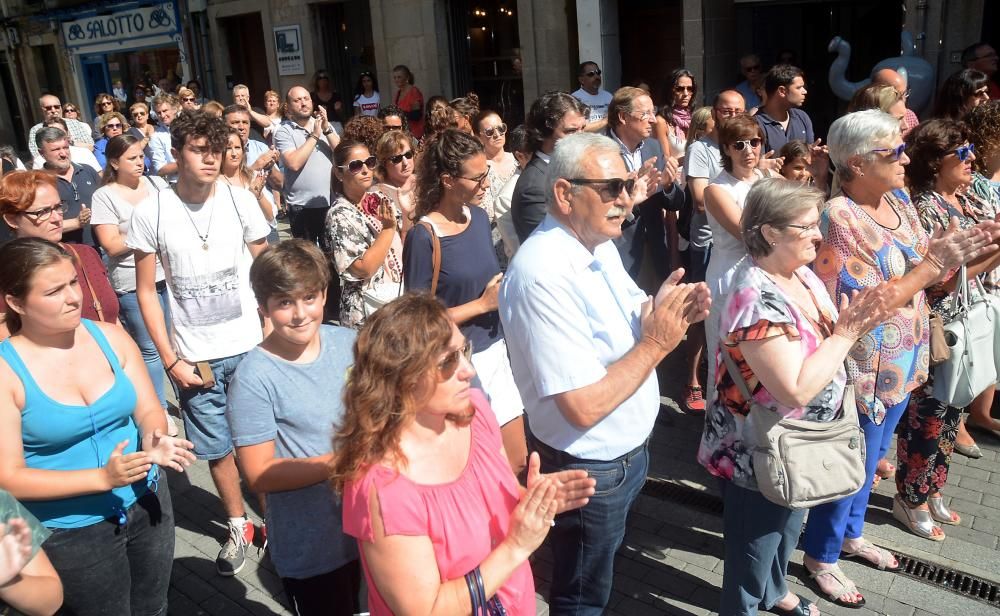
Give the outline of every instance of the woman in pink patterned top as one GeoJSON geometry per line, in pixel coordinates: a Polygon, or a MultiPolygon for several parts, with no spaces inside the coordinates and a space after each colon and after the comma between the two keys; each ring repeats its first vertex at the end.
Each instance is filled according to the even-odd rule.
{"type": "Polygon", "coordinates": [[[345,391],[346,415],[335,439],[339,456],[333,470],[333,485],[343,493],[344,531],[358,539],[369,590],[369,607],[373,616],[397,613],[470,613],[481,585],[485,601],[500,605],[511,615],[535,614],[534,584],[527,558],[543,541],[557,513],[582,506],[594,490],[594,481],[581,470],[540,476],[538,454],[531,455],[526,491],[519,486],[503,451],[499,426],[482,392],[469,386],[475,373],[465,339],[437,300],[426,294],[407,294],[376,311],[360,330],[355,346],[355,363],[345,391]]]}

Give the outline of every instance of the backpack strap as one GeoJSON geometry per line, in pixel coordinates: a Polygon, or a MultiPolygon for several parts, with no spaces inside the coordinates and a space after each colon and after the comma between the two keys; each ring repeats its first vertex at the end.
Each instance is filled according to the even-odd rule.
{"type": "Polygon", "coordinates": [[[430,236],[432,247],[432,265],[433,269],[430,293],[435,296],[441,267],[441,252],[440,241],[431,223],[422,220],[418,223],[426,229],[430,236]]]}

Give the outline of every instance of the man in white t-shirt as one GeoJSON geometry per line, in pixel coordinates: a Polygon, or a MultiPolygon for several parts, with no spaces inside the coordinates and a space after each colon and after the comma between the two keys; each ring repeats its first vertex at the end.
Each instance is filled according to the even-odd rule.
{"type": "Polygon", "coordinates": [[[590,108],[590,113],[586,130],[590,132],[599,132],[605,130],[608,109],[613,97],[611,93],[601,88],[602,82],[602,71],[595,62],[589,61],[579,64],[578,81],[581,87],[571,94],[590,108]]]}
{"type": "Polygon", "coordinates": [[[157,192],[134,210],[126,244],[134,250],[138,304],[146,325],[169,376],[179,388],[186,437],[194,443],[197,458],[208,460],[211,475],[229,520],[229,536],[217,558],[217,570],[224,576],[236,575],[244,565],[246,547],[253,541],[254,525],[246,518],[231,434],[225,416],[226,390],[238,364],[263,338],[255,298],[249,283],[249,271],[253,258],[265,249],[270,228],[251,193],[218,181],[229,132],[223,120],[197,110],[180,115],[171,124],[172,157],[176,160],[178,179],[174,189],[157,192]],[[169,292],[169,328],[156,291],[156,254],[160,258],[169,292]]]}

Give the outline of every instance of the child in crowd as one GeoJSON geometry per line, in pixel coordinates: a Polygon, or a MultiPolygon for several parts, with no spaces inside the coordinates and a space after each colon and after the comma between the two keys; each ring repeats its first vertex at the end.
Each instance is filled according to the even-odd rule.
{"type": "Polygon", "coordinates": [[[784,159],[780,172],[784,178],[806,184],[813,184],[813,179],[810,169],[812,162],[811,154],[809,145],[800,140],[793,140],[786,143],[780,150],[778,156],[784,159]]]}
{"type": "Polygon", "coordinates": [[[355,614],[359,612],[360,570],[356,542],[342,532],[341,502],[327,483],[332,456],[332,437],[343,416],[342,391],[351,366],[355,332],[348,328],[321,324],[330,274],[325,256],[313,243],[293,238],[265,251],[253,262],[249,278],[261,313],[271,320],[274,329],[238,366],[230,388],[226,411],[241,471],[253,492],[266,494],[270,557],[299,616],[355,614]]]}

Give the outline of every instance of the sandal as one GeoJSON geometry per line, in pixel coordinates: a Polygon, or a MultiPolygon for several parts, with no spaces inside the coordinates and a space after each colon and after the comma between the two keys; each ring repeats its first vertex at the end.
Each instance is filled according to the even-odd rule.
{"type": "Polygon", "coordinates": [[[961,517],[956,513],[950,510],[944,505],[942,495],[935,496],[937,497],[932,496],[927,499],[928,508],[931,516],[937,522],[950,525],[959,525],[961,521],[961,517]]]}
{"type": "Polygon", "coordinates": [[[799,598],[799,602],[794,608],[788,609],[782,609],[775,606],[768,610],[780,616],[810,616],[811,613],[810,608],[813,603],[801,595],[795,594],[799,598]]]}
{"type": "Polygon", "coordinates": [[[938,535],[933,535],[933,529],[938,527],[932,518],[929,510],[914,509],[905,504],[898,494],[894,497],[892,513],[893,517],[916,535],[934,541],[943,541],[945,538],[944,534],[938,535]]]}
{"type": "Polygon", "coordinates": [[[876,567],[880,570],[897,571],[900,567],[898,558],[896,567],[888,567],[894,557],[890,552],[873,544],[863,538],[863,543],[858,549],[851,551],[843,550],[841,553],[841,558],[859,558],[865,562],[876,567]],[[878,562],[874,562],[863,555],[867,552],[869,553],[874,552],[878,557],[878,562]]]}
{"type": "Polygon", "coordinates": [[[854,582],[847,578],[846,576],[836,563],[828,567],[819,569],[815,571],[811,571],[803,565],[809,574],[810,579],[815,588],[820,595],[827,595],[829,601],[839,606],[851,609],[858,609],[864,606],[866,602],[863,596],[856,602],[843,601],[840,597],[849,594],[861,596],[854,582]],[[816,578],[823,575],[830,575],[836,582],[840,584],[840,589],[835,593],[827,593],[822,590],[816,578]]]}

